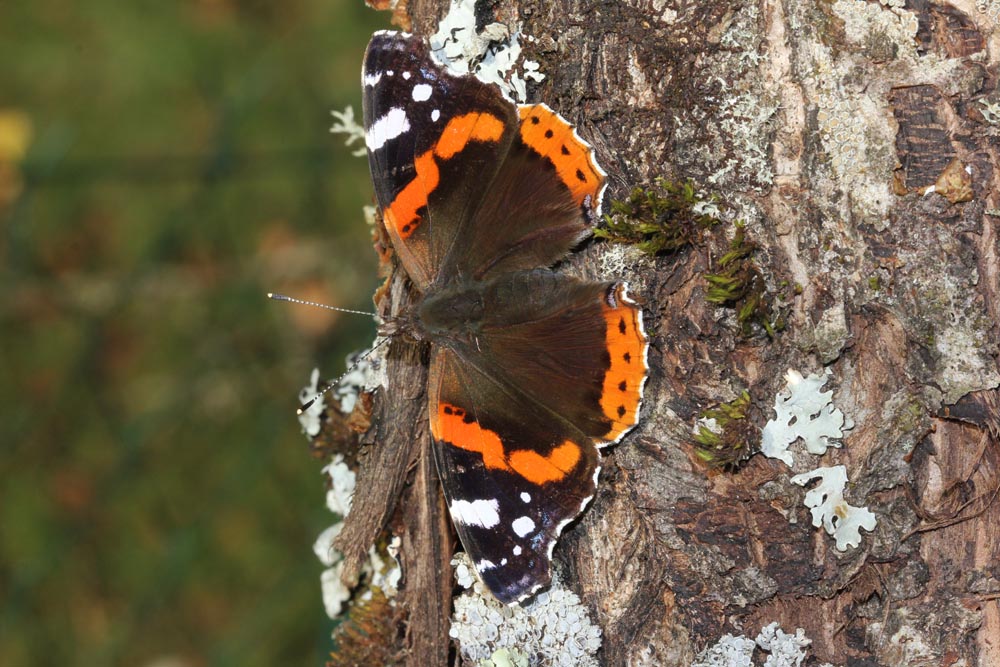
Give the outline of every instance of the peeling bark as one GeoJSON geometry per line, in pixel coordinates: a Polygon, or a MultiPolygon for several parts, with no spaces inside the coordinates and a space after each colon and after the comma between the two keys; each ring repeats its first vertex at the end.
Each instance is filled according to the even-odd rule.
{"type": "MultiPolygon", "coordinates": [[[[1000,121],[991,121],[980,100],[997,101],[1000,26],[970,0],[947,3],[838,0],[551,2],[497,2],[496,15],[535,38],[525,49],[548,76],[533,92],[577,124],[609,174],[611,199],[659,176],[695,182],[703,193],[717,195],[729,220],[744,220],[772,299],[784,293],[788,326],[774,338],[742,335],[731,312],[706,303],[704,275],[713,264],[712,245],[696,245],[675,255],[654,258],[593,242],[567,262],[569,270],[597,276],[616,266],[646,300],[652,369],[640,426],[605,457],[600,489],[589,509],[561,538],[554,557],[605,633],[600,658],[607,665],[689,665],[698,651],[727,632],[751,636],[775,620],[788,632],[804,627],[815,659],[838,665],[1000,665],[1000,347],[1000,121]],[[835,404],[854,422],[842,445],[821,458],[799,453],[794,470],[758,455],[736,472],[707,471],[691,453],[691,431],[700,412],[750,392],[750,419],[758,432],[769,418],[786,370],[831,369],[835,404]],[[788,479],[811,468],[842,464],[849,470],[848,501],[876,512],[879,525],[857,548],[838,553],[828,535],[812,527],[801,489],[788,479]],[[948,187],[968,186],[968,199],[948,197],[948,187]]],[[[451,570],[447,566],[447,523],[429,488],[420,350],[393,351],[388,372],[396,399],[377,398],[371,451],[358,479],[359,495],[338,545],[360,556],[396,510],[407,528],[404,560],[411,639],[446,633],[451,570]],[[420,481],[404,506],[395,506],[413,464],[420,481]]],[[[442,642],[413,640],[409,665],[442,664],[442,642]]],[[[444,11],[439,4],[413,0],[409,7],[417,30],[429,30],[444,11]]],[[[405,301],[405,283],[397,277],[384,297],[394,313],[405,301]]]]}

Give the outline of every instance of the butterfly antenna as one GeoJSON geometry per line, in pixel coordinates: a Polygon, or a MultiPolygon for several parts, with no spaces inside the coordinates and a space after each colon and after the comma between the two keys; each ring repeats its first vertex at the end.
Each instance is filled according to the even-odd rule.
{"type": "MultiPolygon", "coordinates": [[[[333,381],[328,383],[308,401],[301,404],[297,411],[300,415],[304,412],[331,389],[338,386],[343,379],[357,368],[361,361],[366,359],[388,339],[384,338],[364,353],[358,356],[347,370],[333,381]]],[[[379,319],[378,313],[336,307],[316,302],[299,299],[281,294],[268,292],[267,295],[268,299],[316,307],[333,311],[354,314],[364,315],[379,319]]]]}
{"type": "MultiPolygon", "coordinates": [[[[297,411],[300,416],[331,389],[339,386],[342,380],[356,369],[361,362],[368,358],[382,345],[390,339],[388,338],[383,338],[362,354],[358,356],[344,373],[334,380],[325,384],[322,389],[315,394],[311,399],[301,404],[297,411]]],[[[357,311],[348,311],[352,313],[357,311]]]]}
{"type": "Polygon", "coordinates": [[[365,315],[377,318],[377,313],[341,308],[315,302],[303,300],[281,294],[273,293],[268,292],[267,297],[273,300],[282,301],[321,308],[334,311],[355,314],[365,315]]]}

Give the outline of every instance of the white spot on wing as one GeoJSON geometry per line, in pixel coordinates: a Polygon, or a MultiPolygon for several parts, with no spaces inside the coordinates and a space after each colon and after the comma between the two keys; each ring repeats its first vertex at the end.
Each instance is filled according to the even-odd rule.
{"type": "Polygon", "coordinates": [[[511,525],[516,534],[521,537],[525,537],[535,530],[535,523],[529,516],[523,516],[514,520],[511,525]]]}
{"type": "Polygon", "coordinates": [[[529,503],[531,499],[531,497],[529,493],[525,492],[521,492],[520,495],[521,500],[525,503],[529,503]]]}
{"type": "Polygon", "coordinates": [[[434,123],[435,122],[440,118],[440,111],[436,109],[432,111],[431,115],[431,119],[434,123]]]}
{"type": "Polygon", "coordinates": [[[402,77],[406,80],[409,80],[411,77],[411,73],[407,71],[406,71],[402,73],[402,77]]]}
{"type": "Polygon", "coordinates": [[[456,500],[450,504],[449,510],[453,520],[464,525],[477,526],[484,528],[491,528],[497,525],[500,520],[498,512],[498,501],[494,499],[479,499],[474,501],[456,500]]]}
{"type": "Polygon", "coordinates": [[[629,283],[624,281],[621,285],[620,294],[620,298],[626,303],[632,305],[636,305],[636,300],[632,299],[629,293],[629,283]]]}
{"type": "Polygon", "coordinates": [[[363,82],[365,86],[373,87],[378,84],[382,77],[382,72],[377,72],[373,74],[366,74],[363,79],[363,82]]]}
{"type": "Polygon", "coordinates": [[[496,564],[489,560],[485,559],[476,563],[476,569],[481,572],[492,569],[497,568],[496,564]]]}
{"type": "Polygon", "coordinates": [[[520,545],[516,545],[513,549],[512,552],[514,556],[518,556],[522,554],[522,549],[520,545]]]}
{"type": "Polygon", "coordinates": [[[366,133],[366,145],[371,152],[383,147],[385,143],[400,136],[411,128],[404,109],[400,108],[391,108],[386,114],[373,123],[366,133]]]}
{"type": "Polygon", "coordinates": [[[414,101],[420,102],[428,100],[431,96],[432,92],[432,87],[428,84],[416,84],[412,91],[412,97],[414,101]]]}

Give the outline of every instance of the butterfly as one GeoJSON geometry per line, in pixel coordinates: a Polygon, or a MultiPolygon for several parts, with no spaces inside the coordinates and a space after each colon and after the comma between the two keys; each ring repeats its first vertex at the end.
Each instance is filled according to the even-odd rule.
{"type": "Polygon", "coordinates": [[[434,456],[454,527],[482,582],[504,604],[523,600],[550,582],[552,550],[562,529],[581,513],[595,493],[600,466],[599,448],[617,442],[637,423],[648,366],[642,311],[624,282],[582,280],[550,269],[588,236],[600,214],[605,178],[591,148],[565,119],[544,104],[517,105],[505,98],[500,89],[471,75],[456,75],[435,60],[423,38],[386,30],[373,35],[365,55],[362,76],[365,138],[376,198],[384,226],[401,265],[422,296],[412,309],[386,326],[431,344],[427,400],[434,456]]]}

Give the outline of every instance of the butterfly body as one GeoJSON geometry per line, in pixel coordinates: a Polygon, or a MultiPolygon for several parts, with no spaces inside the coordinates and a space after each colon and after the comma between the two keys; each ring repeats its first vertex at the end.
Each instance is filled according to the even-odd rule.
{"type": "Polygon", "coordinates": [[[641,310],[623,282],[581,280],[550,268],[588,235],[599,213],[605,180],[591,150],[567,121],[544,105],[513,105],[496,88],[470,76],[456,76],[434,61],[422,39],[401,33],[384,32],[374,35],[366,54],[363,74],[366,136],[371,170],[384,225],[402,265],[422,295],[411,311],[387,326],[432,344],[426,401],[436,462],[455,528],[481,579],[498,599],[507,603],[523,599],[550,581],[551,551],[563,527],[580,513],[595,493],[600,464],[599,447],[619,440],[636,423],[648,368],[641,310]]]}

